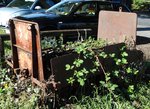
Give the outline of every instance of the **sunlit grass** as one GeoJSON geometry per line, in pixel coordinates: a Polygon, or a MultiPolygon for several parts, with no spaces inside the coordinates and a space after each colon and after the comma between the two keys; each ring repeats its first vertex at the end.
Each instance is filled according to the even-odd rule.
{"type": "Polygon", "coordinates": [[[0,34],[5,34],[5,30],[1,27],[0,28],[0,34]]]}
{"type": "Polygon", "coordinates": [[[10,39],[9,41],[5,41],[4,44],[4,46],[5,50],[4,48],[5,56],[6,57],[13,55],[12,54],[11,48],[11,44],[10,39]]]}
{"type": "MultiPolygon", "coordinates": [[[[6,57],[12,54],[11,51],[11,44],[9,39],[8,41],[4,41],[4,49],[5,55],[6,57]]],[[[1,27],[0,28],[0,34],[5,34],[5,30],[1,27]]]]}

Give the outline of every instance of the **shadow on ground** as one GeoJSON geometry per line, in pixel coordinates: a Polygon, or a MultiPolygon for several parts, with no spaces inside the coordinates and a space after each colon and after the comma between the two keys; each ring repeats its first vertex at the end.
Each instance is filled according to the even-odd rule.
{"type": "Polygon", "coordinates": [[[150,43],[150,38],[141,36],[137,36],[136,43],[138,45],[142,44],[146,44],[150,43]]]}

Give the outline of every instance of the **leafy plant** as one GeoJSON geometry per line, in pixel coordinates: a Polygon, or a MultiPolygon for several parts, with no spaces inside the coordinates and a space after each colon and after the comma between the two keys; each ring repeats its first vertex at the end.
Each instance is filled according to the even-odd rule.
{"type": "MultiPolygon", "coordinates": [[[[73,53],[77,53],[78,56],[77,57],[72,63],[73,64],[66,64],[66,71],[72,71],[73,75],[74,76],[69,77],[67,80],[69,84],[73,85],[74,82],[77,82],[81,85],[79,86],[84,86],[86,82],[88,75],[91,75],[95,73],[95,72],[99,72],[99,69],[103,69],[102,70],[104,74],[104,80],[101,80],[100,82],[100,86],[107,90],[109,93],[113,95],[113,97],[116,97],[116,90],[120,90],[121,93],[122,88],[120,87],[124,87],[123,89],[126,94],[132,97],[134,93],[136,82],[137,84],[137,78],[140,73],[140,71],[143,67],[142,62],[140,63],[141,62],[136,63],[134,62],[129,63],[127,59],[128,57],[127,49],[125,45],[120,48],[119,53],[121,54],[109,53],[105,53],[105,52],[102,47],[104,47],[104,46],[108,44],[105,43],[100,45],[105,45],[103,46],[99,46],[98,47],[99,43],[99,41],[93,41],[92,39],[88,39],[88,40],[82,42],[72,43],[74,44],[70,43],[68,45],[64,45],[64,48],[67,50],[72,50],[73,53]],[[101,62],[101,59],[110,59],[114,62],[113,67],[111,70],[105,69],[105,68],[101,62]],[[87,59],[88,61],[89,59],[92,64],[90,68],[88,65],[88,69],[86,66],[83,65],[86,64],[87,59]]],[[[101,43],[105,41],[100,41],[101,43]]]]}
{"type": "Polygon", "coordinates": [[[53,48],[54,49],[59,48],[59,46],[63,44],[63,38],[61,34],[59,37],[59,38],[52,36],[54,37],[47,37],[45,36],[44,38],[44,35],[41,41],[41,45],[42,49],[53,48]]]}
{"type": "Polygon", "coordinates": [[[94,73],[93,74],[97,71],[99,70],[99,62],[96,52],[97,54],[97,52],[93,50],[97,47],[99,48],[104,46],[105,44],[106,46],[106,42],[105,42],[101,40],[96,41],[90,38],[91,39],[86,40],[82,42],[70,43],[68,45],[62,46],[65,48],[63,49],[70,50],[74,50],[72,51],[78,54],[77,60],[76,58],[73,63],[71,64],[73,65],[66,64],[66,71],[71,70],[73,72],[73,76],[67,79],[67,80],[69,84],[73,84],[75,81],[79,83],[82,86],[86,85],[85,84],[86,79],[87,81],[87,77],[90,73],[94,73]],[[93,60],[92,65],[93,66],[87,69],[85,66],[84,68],[85,60],[93,60]],[[73,45],[70,45],[71,44],[73,45]]]}

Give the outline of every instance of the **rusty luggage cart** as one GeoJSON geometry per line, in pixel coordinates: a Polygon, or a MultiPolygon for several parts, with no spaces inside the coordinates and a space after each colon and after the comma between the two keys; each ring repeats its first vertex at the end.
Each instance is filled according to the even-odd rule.
{"type": "MultiPolygon", "coordinates": [[[[59,36],[63,34],[64,34],[64,38],[68,38],[69,35],[75,36],[79,36],[75,40],[86,38],[86,36],[90,36],[94,34],[95,35],[91,29],[78,29],[60,30],[40,31],[37,23],[17,19],[13,19],[11,20],[10,21],[10,28],[12,47],[12,56],[13,54],[12,62],[9,62],[12,67],[16,73],[21,73],[26,75],[30,75],[32,79],[32,81],[42,87],[44,87],[43,81],[44,81],[50,77],[52,83],[55,88],[56,83],[55,80],[57,81],[61,80],[61,84],[66,84],[66,79],[69,75],[65,73],[65,70],[61,68],[66,66],[65,65],[65,64],[70,62],[71,59],[72,61],[72,57],[68,54],[63,56],[61,59],[58,55],[55,59],[53,56],[53,52],[49,48],[46,52],[41,46],[41,40],[45,38],[43,37],[48,37],[59,36]],[[81,36],[85,36],[85,37],[81,37],[81,36]],[[55,78],[54,80],[54,76],[55,74],[55,78]]],[[[115,43],[122,43],[126,38],[130,41],[128,42],[135,44],[134,42],[136,39],[136,31],[137,19],[137,15],[133,13],[118,12],[106,11],[101,11],[99,15],[98,36],[98,38],[102,38],[107,40],[110,41],[115,41],[115,43]],[[123,25],[123,22],[127,22],[125,23],[130,24],[132,25],[123,25]],[[110,18],[112,17],[113,19],[110,18]]]]}
{"type": "Polygon", "coordinates": [[[40,31],[37,23],[17,19],[14,19],[10,20],[10,31],[11,35],[10,35],[12,46],[12,59],[6,62],[13,68],[13,69],[15,73],[26,76],[31,76],[32,82],[44,88],[47,86],[44,82],[45,80],[49,79],[51,80],[50,84],[52,84],[53,88],[56,88],[57,81],[61,80],[61,84],[66,84],[66,75],[67,77],[69,76],[64,73],[65,71],[65,65],[68,61],[72,60],[72,57],[69,58],[69,55],[65,55],[63,59],[59,58],[59,56],[55,58],[52,58],[53,54],[51,49],[47,50],[42,49],[41,44],[41,40],[45,37],[49,36],[47,37],[59,36],[63,34],[63,37],[73,36],[77,36],[76,39],[83,39],[87,37],[81,37],[84,36],[90,36],[93,34],[91,29],[80,29],[60,30],[40,31]],[[52,54],[51,56],[47,55],[48,54],[52,54]],[[64,66],[64,69],[61,68],[64,66]],[[55,80],[54,78],[55,75],[55,80]]]}
{"type": "MultiPolygon", "coordinates": [[[[70,73],[66,73],[65,66],[67,64],[71,64],[69,63],[73,62],[76,57],[76,55],[68,54],[64,54],[58,53],[56,56],[52,49],[46,49],[42,48],[42,40],[46,37],[52,37],[56,36],[56,39],[63,34],[63,38],[69,38],[67,37],[71,35],[73,36],[77,36],[76,40],[87,38],[85,37],[80,37],[83,36],[90,36],[94,34],[91,29],[82,29],[56,30],[44,31],[40,31],[37,23],[16,19],[11,19],[10,22],[10,36],[12,47],[12,59],[8,61],[8,63],[13,69],[15,73],[20,75],[24,78],[30,75],[32,82],[45,89],[50,87],[51,89],[55,91],[59,89],[64,89],[67,85],[67,81],[65,80],[71,76],[71,74],[70,73]]],[[[106,12],[106,13],[102,11],[99,15],[98,37],[109,41],[114,41],[116,45],[108,46],[104,47],[104,52],[113,53],[118,53],[115,55],[119,55],[120,51],[119,51],[122,46],[122,42],[127,38],[131,44],[132,43],[134,46],[136,39],[136,25],[137,19],[135,14],[121,13],[106,12]],[[122,22],[131,23],[132,21],[133,25],[132,26],[128,25],[124,26],[123,25],[119,23],[122,22]],[[129,16],[130,16],[127,20],[124,16],[129,16]],[[118,17],[123,16],[121,18],[118,22],[118,17]],[[126,31],[130,30],[129,35],[126,31]],[[116,25],[111,25],[117,22],[116,25]],[[117,28],[119,31],[115,32],[117,28]],[[113,19],[111,19],[111,16],[113,16],[113,19]],[[109,27],[110,31],[107,31],[109,27]],[[118,29],[121,28],[123,29],[118,29]],[[123,35],[124,37],[121,36],[123,35]],[[125,37],[128,36],[130,37],[125,37]]],[[[111,60],[102,60],[102,64],[105,66],[109,67],[109,66],[113,67],[114,63],[113,64],[111,60]]],[[[142,55],[143,54],[140,54],[137,58],[134,54],[134,58],[130,57],[135,61],[139,60],[139,56],[141,59],[142,55]]],[[[87,62],[86,67],[90,67],[91,60],[87,62]]],[[[102,72],[98,72],[100,76],[100,74],[102,72]]],[[[123,45],[124,47],[124,42],[123,45]]]]}

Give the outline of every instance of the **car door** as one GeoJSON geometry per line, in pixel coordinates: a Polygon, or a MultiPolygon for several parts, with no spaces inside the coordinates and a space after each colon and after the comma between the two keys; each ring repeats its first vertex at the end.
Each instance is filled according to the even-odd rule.
{"type": "Polygon", "coordinates": [[[97,25],[98,19],[97,6],[96,2],[92,1],[93,2],[85,2],[78,6],[70,15],[66,16],[66,18],[64,18],[62,22],[58,22],[59,24],[59,29],[69,29],[67,28],[71,29],[88,28],[95,28],[97,25]]]}

